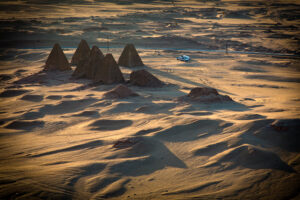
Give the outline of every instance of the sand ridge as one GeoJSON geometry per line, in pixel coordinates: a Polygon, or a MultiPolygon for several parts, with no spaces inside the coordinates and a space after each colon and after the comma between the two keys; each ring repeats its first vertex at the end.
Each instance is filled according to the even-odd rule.
{"type": "Polygon", "coordinates": [[[258,1],[245,2],[237,1],[175,1],[175,6],[169,1],[96,2],[82,1],[71,6],[68,2],[41,4],[35,0],[21,3],[1,2],[8,9],[6,15],[0,10],[0,16],[6,16],[1,22],[1,27],[10,34],[0,43],[7,48],[0,50],[0,150],[0,199],[24,199],[28,198],[47,199],[208,199],[298,199],[300,178],[299,133],[300,100],[299,93],[299,66],[297,40],[299,22],[297,11],[299,4],[295,1],[262,2],[258,1]],[[69,62],[81,38],[85,38],[89,44],[98,46],[103,53],[111,53],[117,61],[126,43],[134,43],[144,65],[131,68],[119,66],[124,79],[123,85],[137,95],[122,98],[105,98],[107,92],[117,92],[118,83],[111,84],[95,83],[89,79],[72,79],[74,69],[60,72],[41,71],[53,45],[58,40],[69,62]],[[233,101],[206,102],[196,101],[178,101],[178,97],[186,96],[196,87],[215,88],[219,94],[229,96],[233,101]],[[141,87],[130,83],[130,73],[139,70],[146,70],[165,83],[162,87],[141,87]],[[182,54],[190,55],[192,61],[185,63],[175,59],[182,54]],[[31,10],[36,14],[36,18],[29,17],[31,10]],[[110,49],[106,48],[109,40],[110,49]],[[16,12],[25,8],[24,12],[16,12]],[[12,12],[15,18],[10,18],[12,12]]]}

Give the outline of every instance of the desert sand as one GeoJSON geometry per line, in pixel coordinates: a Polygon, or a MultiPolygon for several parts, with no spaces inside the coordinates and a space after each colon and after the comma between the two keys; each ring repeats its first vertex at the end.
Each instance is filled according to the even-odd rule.
{"type": "Polygon", "coordinates": [[[135,1],[84,1],[42,1],[31,0],[27,1],[0,1],[0,33],[0,199],[200,199],[300,199],[300,65],[299,61],[300,9],[299,1],[229,1],[225,0],[207,1],[135,1]],[[59,44],[70,64],[80,40],[85,39],[90,49],[96,45],[104,55],[111,54],[117,63],[126,44],[134,44],[144,66],[131,67],[119,66],[124,78],[120,83],[105,84],[85,77],[79,78],[72,76],[77,66],[71,65],[71,70],[56,70],[42,71],[54,44],[59,44]],[[131,72],[144,69],[164,83],[159,87],[141,86],[130,83],[131,72]],[[190,93],[195,87],[206,87],[215,88],[213,98],[202,100],[190,93]],[[184,54],[190,56],[190,62],[177,61],[176,57],[184,54]]]}

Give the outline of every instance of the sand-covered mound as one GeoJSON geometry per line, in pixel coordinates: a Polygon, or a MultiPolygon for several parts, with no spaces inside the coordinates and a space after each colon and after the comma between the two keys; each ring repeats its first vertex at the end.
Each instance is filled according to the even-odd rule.
{"type": "Polygon", "coordinates": [[[195,87],[197,88],[193,88],[188,95],[178,98],[179,101],[185,101],[204,102],[208,102],[206,103],[213,102],[221,102],[232,101],[232,100],[229,96],[225,95],[220,95],[217,91],[217,90],[213,88],[203,87],[195,87]]]}
{"type": "Polygon", "coordinates": [[[117,86],[116,87],[109,91],[104,94],[104,97],[109,98],[124,98],[132,96],[138,96],[138,94],[134,92],[126,86],[122,84],[121,84],[117,86]]]}
{"type": "Polygon", "coordinates": [[[165,84],[149,72],[148,71],[143,69],[144,70],[139,70],[133,71],[130,75],[130,83],[133,83],[131,84],[139,86],[144,87],[161,87],[165,84]]]}

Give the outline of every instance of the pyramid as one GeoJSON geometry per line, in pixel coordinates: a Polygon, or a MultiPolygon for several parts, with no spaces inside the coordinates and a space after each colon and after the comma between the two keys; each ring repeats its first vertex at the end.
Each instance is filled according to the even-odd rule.
{"type": "Polygon", "coordinates": [[[78,62],[77,66],[72,75],[75,78],[82,78],[86,76],[86,72],[88,67],[89,61],[88,63],[88,59],[83,60],[79,61],[79,64],[78,62]]]}
{"type": "Polygon", "coordinates": [[[100,49],[96,46],[93,46],[91,52],[90,51],[90,56],[88,61],[88,65],[87,66],[85,76],[86,74],[86,78],[93,79],[94,79],[95,73],[97,69],[98,68],[99,68],[101,64],[101,60],[104,59],[104,56],[100,49]]]}
{"type": "Polygon", "coordinates": [[[117,63],[112,55],[113,54],[106,54],[106,56],[102,59],[100,67],[97,68],[95,72],[94,82],[102,82],[108,84],[115,83],[119,83],[124,82],[124,79],[122,74],[117,63]]]}
{"type": "Polygon", "coordinates": [[[71,61],[71,65],[78,65],[80,60],[84,60],[89,58],[90,53],[90,49],[86,41],[82,39],[77,48],[73,56],[71,61]]]}
{"type": "Polygon", "coordinates": [[[53,48],[46,61],[46,66],[45,64],[44,70],[58,70],[62,71],[67,70],[71,70],[70,64],[69,63],[63,51],[58,43],[57,43],[55,44],[54,44],[53,48]]]}
{"type": "Polygon", "coordinates": [[[144,65],[134,45],[132,44],[127,44],[123,50],[121,56],[119,58],[118,63],[120,66],[131,67],[144,66],[144,65]]]}
{"type": "Polygon", "coordinates": [[[82,78],[84,77],[90,79],[94,79],[96,69],[100,67],[101,65],[101,61],[104,57],[103,53],[101,51],[97,46],[93,46],[93,47],[88,58],[82,59],[79,61],[75,70],[72,75],[73,77],[78,78],[82,78]]]}

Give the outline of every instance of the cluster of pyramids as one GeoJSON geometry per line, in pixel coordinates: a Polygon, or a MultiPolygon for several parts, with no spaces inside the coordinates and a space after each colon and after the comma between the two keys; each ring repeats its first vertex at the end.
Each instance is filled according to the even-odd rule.
{"type": "Polygon", "coordinates": [[[124,82],[124,78],[120,69],[119,66],[130,67],[142,66],[144,65],[140,57],[133,44],[127,44],[123,50],[117,64],[112,54],[108,53],[105,56],[97,46],[93,46],[91,49],[85,40],[81,40],[72,58],[70,65],[64,53],[59,44],[55,44],[46,62],[44,70],[58,70],[62,71],[67,70],[71,70],[71,64],[77,66],[72,76],[76,78],[87,78],[92,80],[96,82],[100,82],[108,84],[115,83],[120,83],[124,82]]]}

